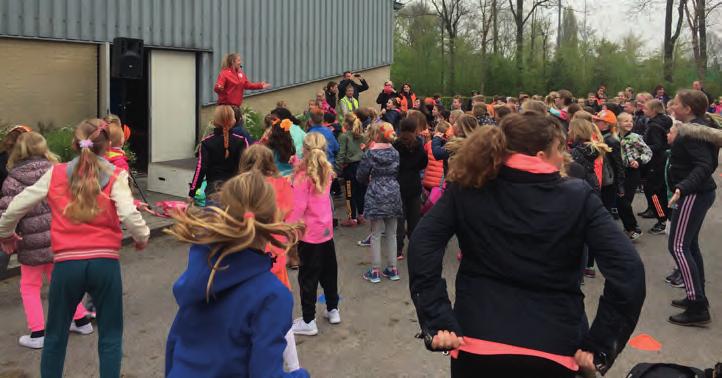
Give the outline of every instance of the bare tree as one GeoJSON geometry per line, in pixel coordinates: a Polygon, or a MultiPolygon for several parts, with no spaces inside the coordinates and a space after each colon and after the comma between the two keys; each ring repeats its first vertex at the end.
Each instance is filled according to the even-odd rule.
{"type": "MultiPolygon", "coordinates": [[[[479,13],[481,20],[481,33],[480,50],[481,56],[480,63],[480,90],[482,94],[484,91],[485,82],[487,67],[486,61],[487,59],[488,47],[490,30],[494,26],[493,18],[496,13],[496,9],[493,7],[497,0],[478,0],[479,9],[479,13]]],[[[494,46],[496,46],[494,53],[498,52],[498,41],[494,40],[494,46]]]]}
{"type": "Polygon", "coordinates": [[[430,0],[437,14],[440,18],[443,28],[446,32],[448,38],[449,70],[448,91],[455,92],[456,61],[456,39],[458,35],[460,23],[463,17],[471,11],[467,8],[464,0],[430,0]]]}
{"type": "Polygon", "coordinates": [[[687,0],[678,0],[679,2],[677,6],[677,19],[674,34],[672,31],[675,0],[666,0],[665,17],[664,44],[663,54],[664,68],[664,79],[667,83],[671,83],[673,79],[674,56],[674,48],[681,31],[682,22],[684,17],[684,11],[687,0]]]}
{"type": "Polygon", "coordinates": [[[688,1],[685,5],[685,13],[692,38],[693,52],[699,80],[705,78],[708,61],[707,44],[707,19],[710,13],[721,5],[722,1],[718,1],[709,3],[705,0],[691,0],[691,8],[688,1]]]}
{"type": "Polygon", "coordinates": [[[526,14],[524,11],[525,0],[516,0],[516,7],[513,3],[513,0],[508,0],[510,10],[513,16],[516,28],[516,51],[515,56],[518,73],[518,80],[520,80],[523,67],[523,32],[525,24],[534,13],[538,7],[549,5],[552,0],[532,0],[531,9],[526,14]]]}

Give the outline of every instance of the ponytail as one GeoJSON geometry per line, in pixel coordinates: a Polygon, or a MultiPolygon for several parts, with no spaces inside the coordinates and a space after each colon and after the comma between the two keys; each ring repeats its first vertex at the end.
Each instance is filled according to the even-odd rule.
{"type": "Polygon", "coordinates": [[[472,188],[480,188],[490,181],[496,178],[507,154],[505,134],[500,127],[486,125],[478,128],[461,141],[459,149],[449,160],[449,173],[447,177],[448,181],[457,183],[463,187],[472,188]]]}
{"type": "Polygon", "coordinates": [[[64,210],[64,215],[77,223],[86,223],[94,219],[101,211],[97,203],[97,197],[101,191],[99,175],[102,168],[98,155],[104,154],[108,146],[109,137],[106,123],[99,119],[90,119],[82,122],[76,127],[73,143],[73,147],[81,152],[69,180],[72,199],[64,210]]]}
{"type": "Polygon", "coordinates": [[[220,207],[213,206],[202,209],[192,208],[185,212],[174,212],[175,224],[166,232],[181,241],[195,244],[212,245],[211,250],[208,256],[208,263],[211,269],[206,288],[206,300],[210,301],[214,279],[218,273],[224,270],[222,263],[226,256],[241,252],[248,248],[263,248],[265,243],[287,250],[296,243],[306,227],[301,224],[288,224],[283,222],[277,208],[274,190],[262,173],[256,170],[252,170],[240,174],[226,182],[220,189],[220,207]]]}
{"type": "Polygon", "coordinates": [[[223,139],[223,143],[225,151],[225,159],[229,158],[229,146],[230,130],[233,126],[235,122],[235,113],[233,107],[226,105],[220,105],[215,108],[213,120],[213,124],[215,128],[220,128],[222,133],[223,139]]]}
{"type": "Polygon", "coordinates": [[[298,167],[296,171],[304,171],[305,175],[313,184],[317,193],[322,193],[328,184],[333,173],[333,168],[327,159],[326,144],[325,138],[321,133],[308,133],[304,139],[303,146],[303,161],[298,167]]]}

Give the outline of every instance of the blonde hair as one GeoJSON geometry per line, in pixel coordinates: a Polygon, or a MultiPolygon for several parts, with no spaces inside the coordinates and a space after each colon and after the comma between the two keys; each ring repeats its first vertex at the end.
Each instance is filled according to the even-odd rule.
{"type": "Polygon", "coordinates": [[[112,114],[108,114],[103,120],[108,123],[109,127],[109,133],[111,145],[113,147],[122,147],[125,141],[124,140],[125,136],[121,120],[117,115],[112,114]]]}
{"type": "Polygon", "coordinates": [[[49,150],[45,138],[37,132],[32,131],[20,134],[9,156],[7,166],[8,170],[12,169],[18,162],[34,157],[40,157],[53,163],[57,163],[58,159],[56,155],[49,150]]]}
{"type": "Polygon", "coordinates": [[[650,110],[654,111],[658,114],[665,114],[665,107],[663,102],[657,99],[654,99],[646,101],[644,106],[650,110]]]}
{"type": "Polygon", "coordinates": [[[464,114],[457,119],[454,125],[454,135],[461,138],[467,137],[469,135],[479,126],[477,119],[473,116],[466,114],[464,114]]]}
{"type": "Polygon", "coordinates": [[[597,127],[591,122],[581,118],[577,118],[571,120],[569,127],[569,138],[574,142],[581,142],[589,146],[601,155],[613,151],[603,142],[603,138],[597,127]]]}
{"type": "Polygon", "coordinates": [[[250,247],[262,248],[267,243],[283,249],[287,252],[298,240],[305,227],[301,224],[288,224],[283,222],[280,212],[276,206],[276,197],[273,188],[261,173],[254,169],[234,177],[226,182],[220,189],[220,205],[207,207],[202,209],[192,208],[186,212],[178,212],[174,214],[176,224],[165,232],[184,242],[211,245],[212,248],[208,256],[208,263],[211,270],[206,289],[206,300],[210,298],[212,285],[216,274],[225,268],[221,265],[226,256],[241,252],[250,247]]]}
{"type": "Polygon", "coordinates": [[[464,114],[465,114],[463,110],[458,109],[450,111],[449,119],[450,123],[453,119],[455,121],[459,117],[464,114]]]}
{"type": "Polygon", "coordinates": [[[329,183],[334,171],[332,166],[327,159],[327,143],[325,137],[320,133],[312,132],[305,135],[303,142],[303,159],[299,165],[295,168],[296,173],[300,172],[304,172],[305,174],[313,184],[317,193],[322,193],[329,183]]]}
{"type": "Polygon", "coordinates": [[[487,115],[488,113],[487,109],[486,104],[480,103],[476,103],[478,104],[473,105],[472,112],[473,116],[476,117],[483,117],[487,115]]]}
{"type": "Polygon", "coordinates": [[[585,120],[591,122],[593,121],[593,116],[592,114],[588,112],[583,110],[578,110],[580,111],[575,112],[573,116],[572,115],[572,120],[579,119],[585,120]]]}
{"type": "Polygon", "coordinates": [[[221,65],[221,69],[231,68],[233,67],[233,63],[236,58],[240,58],[240,54],[236,53],[231,53],[227,54],[223,57],[221,65]]]}
{"type": "Polygon", "coordinates": [[[226,160],[229,156],[229,146],[230,130],[233,126],[235,118],[235,114],[233,108],[228,105],[220,105],[215,107],[214,114],[212,124],[215,128],[220,128],[222,131],[225,153],[226,160]]]}
{"type": "Polygon", "coordinates": [[[546,96],[545,101],[544,101],[548,108],[552,108],[556,109],[556,103],[555,101],[556,97],[560,97],[559,92],[553,91],[546,96]]]}
{"type": "Polygon", "coordinates": [[[363,127],[361,122],[355,114],[351,113],[347,113],[344,117],[343,123],[346,127],[346,131],[351,131],[355,139],[362,137],[363,131],[363,127]]]}
{"type": "Polygon", "coordinates": [[[73,148],[80,152],[77,163],[73,169],[69,181],[70,186],[71,200],[64,210],[64,215],[77,223],[86,223],[94,219],[101,211],[97,203],[97,196],[102,192],[99,181],[100,171],[105,168],[101,163],[99,156],[103,156],[108,149],[109,141],[108,125],[102,119],[86,119],[76,126],[73,141],[73,148]],[[90,141],[93,145],[82,147],[80,141],[90,141]]]}
{"type": "Polygon", "coordinates": [[[619,134],[623,136],[627,134],[629,133],[621,126],[621,125],[624,120],[633,120],[633,116],[630,114],[625,112],[621,112],[617,117],[618,123],[619,134]]]}
{"type": "Polygon", "coordinates": [[[278,177],[280,174],[278,169],[274,162],[273,150],[262,144],[254,144],[243,151],[239,165],[239,173],[241,173],[253,170],[257,170],[267,177],[278,177]]]}
{"type": "Polygon", "coordinates": [[[370,127],[369,134],[371,140],[377,143],[392,143],[396,138],[396,134],[392,125],[386,122],[378,122],[370,127]]]}
{"type": "Polygon", "coordinates": [[[442,120],[438,122],[437,123],[434,131],[437,132],[441,133],[445,133],[449,130],[448,129],[452,127],[450,123],[443,120],[442,120]]]}

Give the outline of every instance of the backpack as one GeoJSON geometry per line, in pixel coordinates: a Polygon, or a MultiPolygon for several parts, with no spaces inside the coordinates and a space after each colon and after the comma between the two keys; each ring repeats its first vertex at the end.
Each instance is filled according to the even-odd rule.
{"type": "Polygon", "coordinates": [[[626,378],[705,378],[705,373],[701,370],[691,367],[681,365],[664,363],[639,363],[633,367],[631,371],[626,376],[626,378]]]}
{"type": "Polygon", "coordinates": [[[612,166],[610,161],[611,157],[604,156],[603,160],[602,177],[602,181],[601,186],[603,187],[608,186],[614,184],[614,170],[612,166]]]}

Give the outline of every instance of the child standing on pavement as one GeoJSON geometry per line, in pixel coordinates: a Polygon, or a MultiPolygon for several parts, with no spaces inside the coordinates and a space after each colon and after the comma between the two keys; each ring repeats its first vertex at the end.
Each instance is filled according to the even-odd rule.
{"type": "Polygon", "coordinates": [[[307,227],[298,245],[300,264],[298,276],[300,291],[301,305],[303,316],[295,320],[292,327],[294,334],[312,336],[318,333],[315,317],[316,295],[318,284],[323,288],[326,301],[326,309],[325,316],[331,324],[337,324],[341,322],[338,306],[339,299],[337,285],[338,270],[333,235],[333,216],[330,195],[330,189],[334,174],[333,168],[327,158],[326,139],[321,132],[309,132],[304,139],[303,152],[303,160],[295,167],[292,182],[294,201],[293,213],[287,222],[303,221],[307,227]]]}
{"type": "Polygon", "coordinates": [[[284,336],[291,326],[292,310],[292,294],[271,272],[272,257],[264,251],[268,243],[287,250],[303,229],[303,225],[283,223],[276,205],[274,190],[262,173],[252,170],[233,177],[221,187],[219,199],[222,206],[193,210],[176,215],[177,222],[169,232],[181,241],[194,243],[189,252],[187,269],[174,284],[173,290],[179,309],[169,333],[166,348],[165,375],[170,378],[231,376],[236,377],[309,377],[308,372],[297,367],[289,373],[283,373],[283,351],[287,344],[284,336]]]}
{"type": "Polygon", "coordinates": [[[366,137],[363,133],[363,127],[361,122],[354,113],[349,113],[344,116],[343,125],[343,133],[339,136],[338,140],[340,148],[336,160],[341,168],[345,181],[346,203],[347,219],[341,223],[341,226],[348,227],[352,227],[356,225],[366,223],[363,216],[364,208],[364,201],[365,187],[360,184],[356,179],[356,172],[362,156],[367,141],[366,137]]]}
{"type": "Polygon", "coordinates": [[[395,133],[392,125],[384,122],[372,125],[369,134],[373,143],[364,154],[357,171],[357,179],[360,183],[368,185],[364,205],[365,217],[370,220],[372,230],[371,239],[372,267],[363,274],[363,278],[373,283],[380,283],[380,274],[394,281],[400,279],[397,267],[396,238],[397,219],[402,217],[401,197],[398,176],[400,160],[398,151],[391,144],[395,139],[395,133]],[[382,240],[388,256],[388,266],[381,272],[381,256],[382,240]]]}
{"type": "MultiPolygon", "coordinates": [[[[51,215],[47,200],[31,209],[20,221],[17,231],[24,239],[20,241],[17,253],[21,271],[20,290],[28,327],[31,331],[31,335],[24,335],[19,338],[19,345],[33,349],[40,349],[44,346],[45,324],[43,307],[40,293],[43,283],[43,276],[50,281],[54,265],[50,231],[51,215]]],[[[38,181],[57,161],[56,156],[49,151],[46,140],[40,134],[31,131],[21,134],[10,154],[8,162],[9,174],[2,186],[2,199],[0,199],[0,215],[6,210],[10,202],[27,187],[38,181]]],[[[92,326],[86,318],[87,310],[79,303],[73,316],[74,321],[71,325],[71,331],[86,335],[93,332],[92,326]]]]}
{"type": "Polygon", "coordinates": [[[0,220],[0,241],[5,252],[14,250],[19,237],[14,233],[17,223],[35,206],[47,199],[51,212],[51,247],[54,252],[55,265],[49,292],[49,307],[41,366],[41,376],[54,378],[62,376],[69,331],[68,327],[78,304],[87,291],[92,297],[98,310],[97,323],[99,330],[98,348],[101,377],[119,377],[122,355],[123,304],[119,254],[123,237],[120,226],[121,220],[135,241],[136,249],[145,249],[150,233],[141,215],[134,205],[127,172],[113,166],[102,158],[109,146],[108,124],[99,119],[87,119],[76,126],[72,147],[79,151],[79,156],[70,162],[56,165],[50,169],[33,185],[28,187],[13,199],[0,220]]]}

